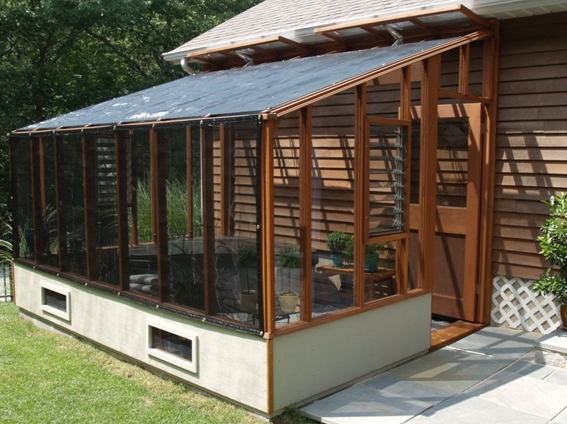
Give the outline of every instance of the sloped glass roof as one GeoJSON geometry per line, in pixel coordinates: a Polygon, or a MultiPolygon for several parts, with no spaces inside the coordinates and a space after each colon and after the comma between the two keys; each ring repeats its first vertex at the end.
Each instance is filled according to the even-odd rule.
{"type": "Polygon", "coordinates": [[[188,76],[180,79],[104,102],[19,129],[14,133],[45,130],[131,123],[138,123],[186,119],[203,119],[230,116],[246,116],[259,114],[327,88],[333,85],[381,68],[430,49],[436,50],[452,40],[444,39],[373,49],[311,57],[188,76]]]}

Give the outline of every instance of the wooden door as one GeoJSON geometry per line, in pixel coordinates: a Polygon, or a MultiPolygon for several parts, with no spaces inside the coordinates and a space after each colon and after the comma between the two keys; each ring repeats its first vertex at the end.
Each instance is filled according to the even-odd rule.
{"type": "MultiPolygon", "coordinates": [[[[438,111],[439,120],[437,145],[436,184],[437,188],[436,203],[436,213],[434,265],[434,278],[432,302],[432,314],[470,321],[476,320],[479,249],[479,233],[481,174],[481,108],[479,104],[459,104],[457,105],[440,105],[438,111]]],[[[410,216],[415,240],[420,211],[419,206],[419,137],[414,135],[412,143],[412,191],[410,216]]],[[[419,110],[415,110],[414,130],[419,134],[419,110]]],[[[415,267],[410,266],[410,271],[415,276],[415,267]]]]}

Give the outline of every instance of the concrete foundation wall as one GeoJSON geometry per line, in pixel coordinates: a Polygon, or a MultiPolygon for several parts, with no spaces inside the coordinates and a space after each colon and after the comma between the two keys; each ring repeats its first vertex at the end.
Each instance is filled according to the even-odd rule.
{"type": "Polygon", "coordinates": [[[93,289],[15,264],[16,303],[25,312],[55,326],[59,329],[72,333],[108,348],[200,388],[226,398],[262,413],[267,413],[267,362],[266,343],[262,338],[232,331],[146,306],[118,296],[93,289]],[[149,325],[193,340],[193,363],[185,364],[175,356],[169,357],[149,348],[149,325]],[[67,315],[43,305],[42,287],[66,295],[68,307],[67,315]]]}
{"type": "Polygon", "coordinates": [[[317,395],[337,388],[345,384],[428,350],[430,345],[431,296],[427,294],[412,299],[318,326],[274,339],[274,407],[276,411],[288,405],[294,404],[317,395]]]}

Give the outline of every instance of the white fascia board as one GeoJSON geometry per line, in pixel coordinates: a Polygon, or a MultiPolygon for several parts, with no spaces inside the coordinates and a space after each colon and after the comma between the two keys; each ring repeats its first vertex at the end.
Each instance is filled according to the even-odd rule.
{"type": "Polygon", "coordinates": [[[516,13],[535,8],[543,8],[551,6],[567,5],[567,1],[563,0],[471,0],[471,10],[481,16],[499,16],[499,14],[506,14],[510,17],[516,17],[516,13]]]}

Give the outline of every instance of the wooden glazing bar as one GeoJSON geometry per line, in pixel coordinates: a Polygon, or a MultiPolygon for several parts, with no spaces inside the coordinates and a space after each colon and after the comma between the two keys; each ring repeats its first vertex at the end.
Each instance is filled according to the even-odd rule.
{"type": "Polygon", "coordinates": [[[232,235],[234,230],[234,223],[232,219],[232,198],[234,190],[233,176],[234,172],[234,162],[233,133],[231,127],[227,125],[221,125],[220,132],[220,143],[221,147],[220,160],[221,185],[220,189],[221,193],[221,202],[220,211],[221,215],[220,224],[220,234],[228,236],[232,235]]]}
{"type": "Polygon", "coordinates": [[[467,95],[469,94],[469,84],[470,62],[470,44],[466,44],[459,47],[459,76],[458,91],[460,94],[467,95]]]}
{"type": "Polygon", "coordinates": [[[138,165],[139,161],[138,154],[138,144],[137,133],[133,131],[129,131],[130,149],[130,163],[131,161],[130,170],[131,168],[130,176],[131,180],[129,190],[131,206],[130,204],[131,224],[131,245],[138,245],[139,241],[138,230],[138,186],[139,182],[138,177],[138,165]]]}
{"type": "Polygon", "coordinates": [[[97,157],[96,150],[96,140],[94,134],[82,135],[82,160],[83,176],[84,198],[84,206],[86,261],[86,272],[88,280],[97,280],[99,275],[97,256],[97,196],[96,177],[97,167],[96,161],[97,157]]]}
{"type": "Polygon", "coordinates": [[[213,127],[209,125],[201,125],[201,147],[202,169],[202,196],[203,218],[203,269],[205,285],[205,313],[213,316],[216,312],[216,299],[215,282],[216,278],[215,255],[214,209],[214,201],[213,138],[213,127]]]}
{"type": "Polygon", "coordinates": [[[37,138],[30,138],[30,156],[31,178],[32,200],[32,206],[34,237],[34,260],[37,264],[39,254],[38,249],[40,237],[40,234],[43,228],[42,223],[42,215],[43,211],[42,204],[41,183],[40,166],[40,153],[39,148],[40,140],[37,138]]]}
{"type": "Polygon", "coordinates": [[[155,168],[152,174],[152,185],[155,191],[152,194],[152,202],[154,203],[155,219],[155,234],[157,253],[159,292],[159,297],[161,301],[167,300],[169,293],[169,268],[168,245],[167,216],[167,200],[166,187],[168,171],[167,150],[164,129],[152,129],[150,135],[150,150],[155,153],[155,168]]]}
{"type": "Polygon", "coordinates": [[[187,209],[188,213],[187,220],[187,233],[190,239],[194,237],[194,220],[193,183],[193,178],[192,155],[192,126],[187,125],[185,134],[186,140],[186,174],[187,196],[187,209]]]}
{"type": "Polygon", "coordinates": [[[366,233],[368,217],[368,186],[367,182],[368,170],[367,152],[368,148],[365,117],[366,115],[366,84],[361,84],[356,87],[354,103],[355,111],[355,131],[354,135],[355,153],[355,168],[354,209],[354,269],[353,278],[355,305],[361,307],[364,303],[364,285],[365,281],[364,264],[364,258],[365,244],[367,237],[366,233]]]}
{"type": "Polygon", "coordinates": [[[48,142],[44,136],[39,137],[39,146],[38,144],[39,152],[39,167],[40,185],[41,201],[41,205],[42,211],[46,212],[47,204],[46,172],[46,166],[45,162],[46,156],[46,149],[45,144],[48,142]]]}
{"type": "Polygon", "coordinates": [[[437,116],[438,100],[438,93],[440,81],[441,56],[437,55],[424,61],[424,67],[421,98],[422,106],[422,117],[421,122],[420,145],[421,156],[420,161],[420,184],[419,188],[420,208],[421,213],[418,237],[418,281],[425,290],[433,290],[434,271],[435,223],[436,199],[436,174],[437,152],[438,120],[437,116]]]}
{"type": "Polygon", "coordinates": [[[301,292],[301,304],[300,317],[302,321],[311,321],[312,297],[312,253],[311,249],[312,243],[311,215],[312,203],[312,106],[308,106],[301,109],[299,114],[300,174],[300,237],[302,257],[301,292]]]}
{"type": "Polygon", "coordinates": [[[398,293],[405,294],[408,288],[409,260],[409,243],[410,221],[410,203],[411,181],[411,150],[412,142],[411,138],[412,132],[411,128],[411,87],[412,83],[411,74],[411,65],[402,69],[400,88],[400,119],[407,120],[410,124],[407,128],[405,147],[406,150],[404,159],[405,167],[404,213],[404,230],[407,237],[397,243],[396,250],[396,282],[398,286],[398,293]]]}
{"type": "Polygon", "coordinates": [[[260,185],[260,198],[262,203],[261,232],[262,243],[261,248],[262,271],[263,297],[261,300],[263,304],[264,322],[264,329],[265,337],[272,338],[276,328],[275,325],[275,301],[276,295],[275,291],[274,222],[274,135],[278,122],[273,120],[263,121],[262,130],[261,168],[260,185]]]}
{"type": "Polygon", "coordinates": [[[157,242],[157,230],[158,222],[157,218],[158,214],[157,210],[158,206],[157,200],[158,184],[157,164],[158,150],[158,145],[159,141],[156,128],[152,128],[150,134],[150,188],[151,218],[152,240],[153,244],[157,242]]]}
{"type": "Polygon", "coordinates": [[[122,290],[129,290],[129,251],[127,202],[128,198],[127,188],[128,183],[127,166],[127,141],[124,132],[120,131],[115,133],[115,154],[116,178],[116,201],[118,232],[118,257],[119,285],[122,290]]]}
{"type": "Polygon", "coordinates": [[[64,177],[64,155],[63,138],[60,136],[53,136],[54,150],[54,167],[55,175],[53,176],[55,180],[55,203],[57,207],[57,230],[59,245],[59,271],[68,271],[67,242],[67,210],[63,207],[66,203],[64,186],[65,188],[64,177]]]}

